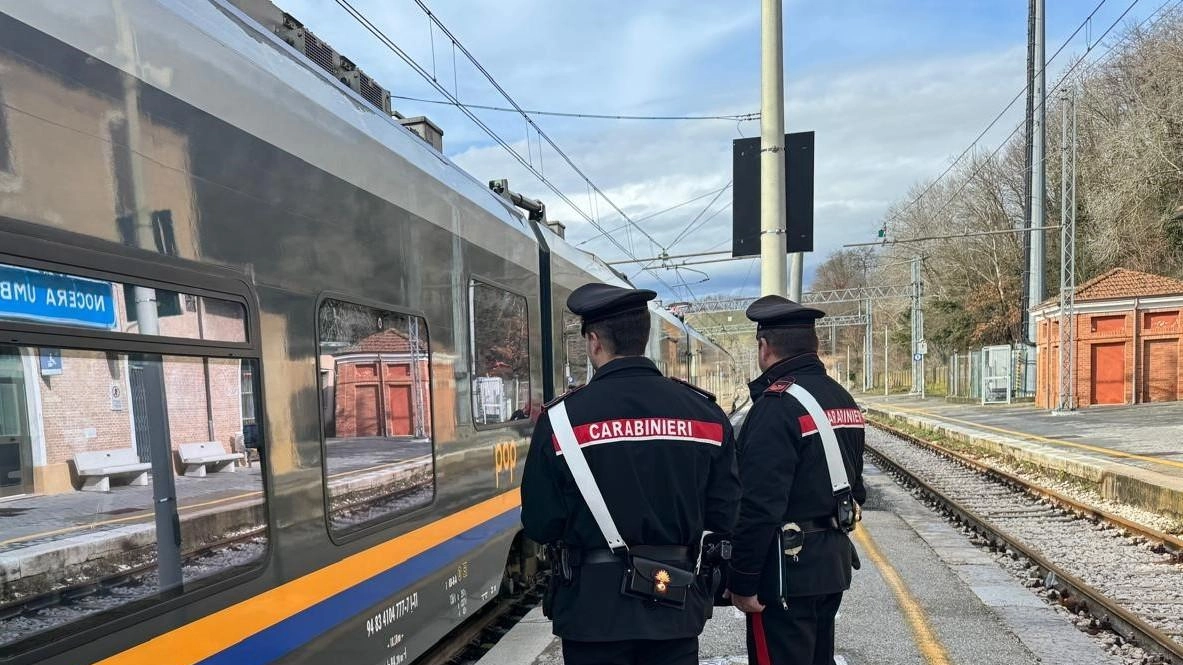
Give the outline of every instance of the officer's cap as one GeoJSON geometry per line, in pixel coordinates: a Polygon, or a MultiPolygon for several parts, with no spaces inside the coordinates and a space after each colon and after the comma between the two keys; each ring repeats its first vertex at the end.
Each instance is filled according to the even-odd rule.
{"type": "Polygon", "coordinates": [[[823,311],[814,308],[806,307],[786,298],[775,295],[768,295],[758,299],[749,306],[746,311],[746,317],[758,324],[758,330],[777,328],[808,327],[813,328],[815,320],[825,315],[823,311]]]}
{"type": "Polygon", "coordinates": [[[582,317],[581,333],[585,330],[587,325],[623,314],[647,309],[647,302],[656,297],[656,292],[646,289],[629,289],[601,283],[589,283],[575,289],[566,300],[569,311],[582,317]]]}

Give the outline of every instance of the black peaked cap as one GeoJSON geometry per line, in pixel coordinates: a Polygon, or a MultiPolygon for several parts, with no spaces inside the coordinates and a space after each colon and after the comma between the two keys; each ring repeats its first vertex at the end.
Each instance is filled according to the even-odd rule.
{"type": "Polygon", "coordinates": [[[656,297],[656,292],[648,289],[629,289],[602,283],[590,283],[579,287],[570,294],[567,300],[567,307],[573,313],[582,317],[583,326],[629,312],[646,310],[648,302],[656,297]]]}
{"type": "Polygon", "coordinates": [[[815,320],[826,315],[822,310],[804,306],[781,296],[773,295],[767,295],[756,300],[746,309],[746,317],[757,323],[759,329],[798,327],[813,327],[815,320]]]}

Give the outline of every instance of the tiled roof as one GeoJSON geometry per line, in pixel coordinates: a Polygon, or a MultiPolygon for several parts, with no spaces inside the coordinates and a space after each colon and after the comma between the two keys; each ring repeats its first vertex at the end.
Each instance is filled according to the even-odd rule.
{"type": "MultiPolygon", "coordinates": [[[[411,344],[407,335],[395,329],[389,329],[370,335],[362,339],[355,344],[344,349],[337,355],[367,353],[411,353],[411,344]]],[[[420,347],[421,354],[425,349],[421,342],[420,347]]]]}
{"type": "Polygon", "coordinates": [[[1075,300],[1080,301],[1091,301],[1139,297],[1183,295],[1183,281],[1163,276],[1121,268],[1115,268],[1079,286],[1076,291],[1075,300]]]}

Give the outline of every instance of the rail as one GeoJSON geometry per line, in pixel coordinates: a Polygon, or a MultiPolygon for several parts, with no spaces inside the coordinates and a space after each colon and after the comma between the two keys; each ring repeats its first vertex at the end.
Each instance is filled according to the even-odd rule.
{"type": "MultiPolygon", "coordinates": [[[[868,444],[867,451],[879,467],[897,476],[941,505],[959,520],[997,547],[1000,543],[1023,556],[1041,571],[1048,585],[1058,590],[1065,599],[1074,598],[1083,603],[1090,614],[1130,641],[1162,655],[1175,665],[1183,665],[1183,645],[1123,607],[1115,601],[1044,557],[1019,539],[994,526],[986,519],[943,493],[881,451],[868,444]]],[[[1043,500],[1051,501],[1062,508],[1096,520],[1103,520],[1157,544],[1171,552],[1174,560],[1179,561],[1183,548],[1183,543],[1180,539],[1095,508],[1009,473],[986,466],[964,455],[933,442],[924,440],[878,421],[871,421],[872,425],[892,435],[929,450],[1043,500]]]]}

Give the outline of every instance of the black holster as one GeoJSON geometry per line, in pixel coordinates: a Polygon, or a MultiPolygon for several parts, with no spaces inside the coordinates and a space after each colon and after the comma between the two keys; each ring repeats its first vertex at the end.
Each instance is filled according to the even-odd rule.
{"type": "Polygon", "coordinates": [[[573,551],[562,543],[553,543],[545,546],[546,557],[549,563],[549,570],[546,590],[542,600],[542,608],[544,616],[549,619],[553,618],[553,605],[560,586],[570,586],[574,580],[574,567],[572,559],[573,551]]]}
{"type": "Polygon", "coordinates": [[[848,488],[835,494],[835,498],[838,504],[836,512],[834,516],[836,528],[844,533],[849,533],[855,529],[857,522],[860,518],[859,511],[851,489],[848,488]]]}
{"type": "Polygon", "coordinates": [[[732,543],[720,534],[711,533],[704,537],[699,576],[702,588],[710,602],[707,607],[707,615],[709,619],[714,606],[726,607],[732,604],[730,600],[723,597],[723,593],[726,589],[732,550],[732,543]]]}

